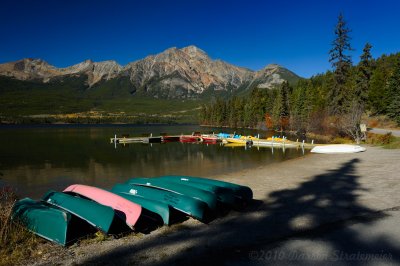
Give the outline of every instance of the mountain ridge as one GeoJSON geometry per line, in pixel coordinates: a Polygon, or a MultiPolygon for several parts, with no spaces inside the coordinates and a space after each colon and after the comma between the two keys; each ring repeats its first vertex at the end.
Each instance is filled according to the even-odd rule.
{"type": "Polygon", "coordinates": [[[236,91],[250,89],[257,86],[263,89],[270,89],[279,85],[285,80],[295,81],[301,78],[294,73],[278,64],[271,64],[258,71],[254,71],[243,67],[236,66],[219,59],[213,60],[201,49],[193,45],[181,48],[171,47],[160,53],[131,62],[123,66],[112,60],[94,62],[89,59],[68,67],[58,68],[41,59],[26,58],[16,61],[0,64],[0,75],[21,80],[35,80],[46,83],[65,78],[84,75],[86,84],[88,89],[93,88],[97,84],[115,79],[124,79],[129,78],[132,95],[138,92],[157,98],[198,98],[207,91],[221,91],[231,93],[236,91]]]}

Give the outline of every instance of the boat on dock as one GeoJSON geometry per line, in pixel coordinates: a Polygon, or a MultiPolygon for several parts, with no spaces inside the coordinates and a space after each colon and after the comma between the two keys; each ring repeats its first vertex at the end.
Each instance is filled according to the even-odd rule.
{"type": "Polygon", "coordinates": [[[201,136],[191,135],[181,135],[180,138],[180,142],[186,143],[190,142],[188,143],[197,142],[202,142],[203,140],[201,136]]]}
{"type": "Polygon", "coordinates": [[[202,134],[201,137],[203,141],[203,142],[208,143],[216,143],[222,141],[217,135],[211,134],[202,134]]]}
{"type": "Polygon", "coordinates": [[[167,142],[176,142],[180,141],[180,136],[176,135],[178,136],[168,135],[164,135],[166,136],[161,136],[162,140],[162,142],[166,143],[167,142]]]}

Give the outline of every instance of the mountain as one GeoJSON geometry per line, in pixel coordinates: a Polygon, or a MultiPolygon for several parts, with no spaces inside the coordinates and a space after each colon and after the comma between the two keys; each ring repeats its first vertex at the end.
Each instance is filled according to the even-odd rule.
{"type": "Polygon", "coordinates": [[[41,83],[55,83],[73,79],[83,81],[86,88],[95,90],[98,86],[104,89],[109,82],[124,83],[125,89],[132,95],[136,94],[150,96],[156,98],[178,99],[199,98],[203,96],[221,92],[230,94],[242,90],[248,90],[255,87],[270,89],[280,84],[285,80],[295,82],[300,79],[296,74],[278,65],[269,65],[259,71],[254,71],[233,65],[220,60],[213,60],[202,50],[194,46],[189,46],[184,48],[170,48],[159,54],[150,56],[123,66],[113,61],[94,62],[90,60],[65,68],[57,68],[40,59],[23,59],[18,61],[0,64],[0,75],[23,81],[35,81],[41,83]]]}
{"type": "Polygon", "coordinates": [[[40,59],[31,59],[30,58],[4,64],[0,64],[0,75],[11,77],[21,80],[39,80],[45,83],[50,82],[53,78],[66,76],[69,75],[80,75],[84,74],[87,75],[87,84],[91,86],[102,80],[108,80],[116,77],[121,73],[122,67],[114,61],[94,62],[90,60],[87,60],[81,63],[65,68],[57,68],[40,59]]]}

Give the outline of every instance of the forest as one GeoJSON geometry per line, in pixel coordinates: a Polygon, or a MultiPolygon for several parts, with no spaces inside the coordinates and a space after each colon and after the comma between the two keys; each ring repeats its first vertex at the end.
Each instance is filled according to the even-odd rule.
{"type": "Polygon", "coordinates": [[[201,124],[232,127],[248,127],[252,128],[264,125],[269,129],[281,131],[291,131],[302,134],[309,133],[321,134],[335,136],[350,137],[359,142],[362,137],[360,126],[364,117],[368,116],[385,115],[400,125],[400,53],[384,55],[374,59],[370,53],[374,46],[366,42],[358,64],[353,65],[351,54],[352,48],[349,35],[350,31],[341,13],[334,31],[335,36],[329,55],[329,61],[333,69],[324,73],[315,75],[308,79],[302,79],[295,84],[283,83],[279,88],[271,89],[265,89],[253,88],[249,94],[241,97],[237,96],[227,100],[218,98],[213,102],[202,106],[200,117],[201,124]]]}

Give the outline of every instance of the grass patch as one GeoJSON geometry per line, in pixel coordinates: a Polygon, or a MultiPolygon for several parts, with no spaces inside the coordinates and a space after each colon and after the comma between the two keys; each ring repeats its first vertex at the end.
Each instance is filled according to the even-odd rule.
{"type": "Polygon", "coordinates": [[[394,137],[392,138],[390,143],[386,144],[383,145],[383,148],[392,149],[400,149],[400,138],[398,137],[394,137]]]}
{"type": "Polygon", "coordinates": [[[380,146],[384,148],[391,149],[400,149],[400,138],[398,137],[394,137],[390,131],[388,134],[382,135],[378,134],[368,133],[366,143],[371,145],[380,146]]]}
{"type": "Polygon", "coordinates": [[[0,217],[0,265],[12,265],[19,264],[23,261],[34,258],[41,255],[42,253],[38,253],[38,246],[41,246],[42,242],[43,241],[28,231],[21,225],[12,221],[11,219],[12,209],[14,204],[18,199],[13,189],[9,187],[3,187],[0,191],[0,210],[1,208],[0,217]]]}

